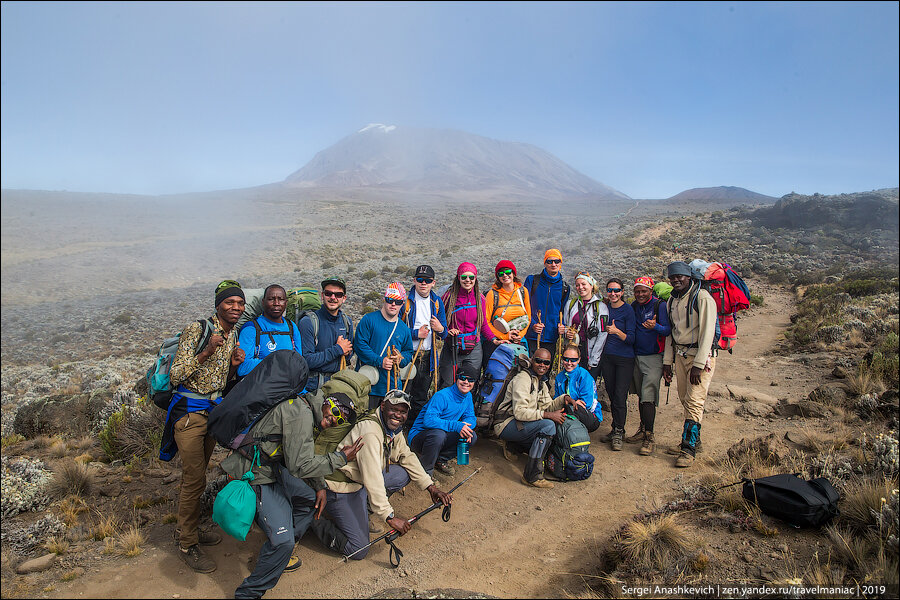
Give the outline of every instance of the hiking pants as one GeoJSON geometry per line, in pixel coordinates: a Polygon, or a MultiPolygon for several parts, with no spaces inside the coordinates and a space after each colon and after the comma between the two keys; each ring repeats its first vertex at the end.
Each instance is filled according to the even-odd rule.
{"type": "Polygon", "coordinates": [[[702,370],[700,384],[694,386],[690,382],[690,371],[693,365],[694,356],[689,355],[685,357],[677,353],[675,355],[673,372],[676,380],[677,391],[684,409],[684,419],[702,423],[703,412],[709,386],[715,370],[716,357],[709,358],[710,371],[702,370]]]}
{"type": "Polygon", "coordinates": [[[200,499],[206,488],[206,473],[209,461],[216,444],[215,439],[207,434],[207,416],[204,411],[188,413],[177,421],[173,427],[175,443],[181,456],[182,466],[182,478],[177,517],[177,528],[180,532],[180,544],[183,549],[199,543],[200,499]]]}
{"type": "Polygon", "coordinates": [[[259,598],[268,590],[276,585],[291,556],[294,547],[309,527],[314,515],[315,491],[301,479],[292,476],[283,465],[278,465],[279,473],[277,482],[252,487],[257,491],[257,509],[256,522],[268,538],[260,550],[256,565],[253,571],[235,591],[235,598],[259,598]]]}
{"type": "Polygon", "coordinates": [[[551,419],[542,419],[535,421],[525,422],[512,419],[498,436],[502,439],[528,448],[529,458],[543,458],[549,448],[549,440],[556,434],[556,425],[551,419]]]}
{"type": "MultiPolygon", "coordinates": [[[[455,383],[453,369],[452,337],[448,337],[442,349],[439,360],[439,372],[440,378],[439,385],[439,389],[441,389],[455,383]]],[[[462,354],[461,351],[457,351],[457,368],[467,365],[480,374],[482,367],[482,358],[483,352],[481,343],[476,343],[473,349],[467,354],[462,354]]],[[[493,346],[493,342],[488,342],[493,346]]]]}
{"type": "MultiPolygon", "coordinates": [[[[337,493],[330,490],[326,491],[326,511],[337,527],[349,539],[343,551],[345,556],[355,552],[369,543],[368,502],[368,494],[364,486],[357,491],[350,493],[337,493]]],[[[408,473],[401,465],[392,464],[383,473],[386,492],[389,497],[407,485],[411,481],[408,473]]],[[[367,556],[368,549],[353,556],[353,560],[361,560],[367,556]]]]}
{"type": "MultiPolygon", "coordinates": [[[[420,462],[427,473],[431,475],[437,461],[446,462],[456,456],[456,445],[461,438],[458,432],[449,432],[439,429],[425,429],[420,431],[410,443],[410,448],[418,455],[420,462]]],[[[474,444],[477,440],[477,436],[473,435],[470,445],[474,444]]]]}
{"type": "Polygon", "coordinates": [[[663,353],[658,353],[653,355],[637,356],[635,358],[633,377],[633,387],[639,397],[639,403],[651,403],[658,408],[659,400],[660,384],[662,377],[662,369],[663,353]]]}
{"type": "Polygon", "coordinates": [[[407,389],[410,396],[410,408],[407,420],[408,427],[411,427],[419,413],[428,401],[428,393],[432,379],[432,372],[430,371],[432,350],[427,351],[423,350],[419,355],[415,363],[416,371],[415,377],[410,380],[407,389]]]}
{"type": "MultiPolygon", "coordinates": [[[[575,415],[578,419],[586,428],[589,434],[598,429],[600,424],[600,418],[593,412],[584,408],[579,407],[575,409],[575,415]]],[[[602,418],[602,410],[600,415],[602,418]]]]}
{"type": "Polygon", "coordinates": [[[625,357],[606,354],[602,354],[600,363],[606,391],[610,401],[610,407],[613,419],[612,426],[613,430],[624,430],[626,421],[627,407],[627,395],[632,381],[634,368],[634,357],[625,357]]]}

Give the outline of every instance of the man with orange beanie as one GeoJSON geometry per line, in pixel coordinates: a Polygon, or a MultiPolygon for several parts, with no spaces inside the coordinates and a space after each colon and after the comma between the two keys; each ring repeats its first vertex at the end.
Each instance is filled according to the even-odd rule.
{"type": "Polygon", "coordinates": [[[537,275],[530,275],[525,278],[524,287],[529,291],[532,320],[531,325],[525,335],[528,345],[531,356],[539,346],[549,350],[552,358],[555,353],[557,340],[559,336],[560,315],[569,297],[570,287],[563,279],[561,272],[562,259],[560,250],[554,248],[546,251],[544,257],[544,270],[537,275]]]}

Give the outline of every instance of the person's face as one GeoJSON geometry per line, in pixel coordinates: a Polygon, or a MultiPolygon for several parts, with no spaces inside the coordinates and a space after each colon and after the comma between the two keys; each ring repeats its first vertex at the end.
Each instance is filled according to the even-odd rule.
{"type": "Polygon", "coordinates": [[[243,313],[245,305],[244,299],[239,296],[232,296],[223,300],[216,308],[217,315],[219,319],[233,326],[240,318],[243,313]]]}
{"type": "Polygon", "coordinates": [[[402,299],[390,298],[386,297],[384,302],[383,309],[384,313],[389,317],[395,317],[399,314],[401,307],[404,302],[402,299]]]}
{"type": "Polygon", "coordinates": [[[634,286],[633,292],[635,299],[639,304],[645,304],[649,302],[651,298],[652,294],[651,290],[644,286],[634,286]]]}
{"type": "Polygon", "coordinates": [[[263,312],[266,317],[271,320],[276,321],[283,317],[286,307],[286,295],[283,289],[275,287],[268,290],[263,300],[263,312]]]}
{"type": "Polygon", "coordinates": [[[609,282],[607,285],[607,297],[611,303],[616,303],[622,301],[624,291],[622,287],[619,283],[615,282],[609,282]]]}
{"type": "Polygon", "coordinates": [[[532,362],[532,371],[539,377],[543,377],[550,370],[550,352],[542,348],[537,350],[534,354],[532,362]]]}
{"type": "Polygon", "coordinates": [[[325,429],[339,425],[346,421],[348,419],[348,415],[344,409],[340,406],[325,400],[322,405],[322,411],[323,417],[320,426],[321,429],[325,429]],[[336,411],[340,413],[340,416],[336,415],[336,411]]]}
{"type": "Polygon", "coordinates": [[[685,275],[673,275],[669,277],[669,281],[672,286],[674,291],[681,293],[687,289],[690,283],[690,278],[685,275]]]}
{"type": "Polygon", "coordinates": [[[472,391],[476,382],[472,379],[465,375],[460,374],[457,378],[456,383],[458,389],[461,393],[466,394],[472,391]]]}
{"type": "Polygon", "coordinates": [[[507,268],[500,270],[497,274],[498,279],[501,285],[505,287],[511,286],[514,282],[514,274],[512,270],[507,268]]]}
{"type": "Polygon", "coordinates": [[[461,288],[467,291],[473,289],[476,281],[476,277],[474,273],[468,271],[463,273],[459,275],[460,284],[461,288]]]}
{"type": "Polygon", "coordinates": [[[563,353],[562,360],[562,364],[566,372],[572,372],[578,366],[579,358],[578,353],[572,350],[567,350],[563,353]]]}
{"type": "Polygon", "coordinates": [[[435,280],[433,278],[425,277],[417,277],[415,281],[415,288],[420,297],[428,297],[431,291],[435,284],[435,280]]]}
{"type": "Polygon", "coordinates": [[[395,431],[404,425],[408,416],[409,407],[406,403],[393,404],[387,401],[382,401],[381,408],[385,423],[391,431],[395,431]]]}
{"type": "Polygon", "coordinates": [[[333,313],[340,309],[346,299],[345,292],[340,286],[332,284],[327,284],[322,291],[322,298],[327,310],[333,313]]]}
{"type": "Polygon", "coordinates": [[[548,258],[545,262],[545,267],[548,275],[553,276],[557,275],[561,269],[561,265],[562,263],[561,259],[553,258],[548,258]]]}
{"type": "Polygon", "coordinates": [[[576,291],[582,299],[589,300],[593,293],[593,289],[590,283],[583,279],[576,279],[574,286],[576,291]]]}

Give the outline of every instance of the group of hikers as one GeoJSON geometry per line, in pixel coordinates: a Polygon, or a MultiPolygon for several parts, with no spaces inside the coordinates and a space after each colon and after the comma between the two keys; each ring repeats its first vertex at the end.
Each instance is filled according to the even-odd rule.
{"type": "Polygon", "coordinates": [[[182,478],[175,536],[182,558],[195,572],[212,573],[217,565],[200,547],[219,543],[219,534],[199,529],[201,496],[206,486],[206,473],[215,442],[206,429],[211,415],[227,395],[264,381],[276,356],[301,356],[309,372],[301,393],[280,402],[253,421],[246,432],[258,441],[253,454],[234,451],[220,465],[231,478],[239,479],[250,470],[257,499],[256,522],[267,536],[252,573],[237,587],[235,598],[261,597],[284,573],[301,567],[293,547],[310,528],[328,549],[358,560],[365,557],[371,534],[389,529],[403,535],[411,524],[394,511],[389,497],[411,483],[428,492],[432,501],[449,507],[453,498],[435,484],[434,471],[453,477],[458,443],[475,444],[479,437],[497,437],[510,461],[518,451],[528,455],[521,482],[541,489],[554,487],[544,476],[548,449],[558,426],[571,414],[591,432],[598,430],[606,409],[612,416],[611,430],[599,440],[619,452],[626,443],[640,443],[639,455],[654,453],[654,425],[662,381],[667,387],[674,377],[685,415],[681,443],[671,449],[677,467],[690,467],[699,448],[704,402],[715,367],[716,303],[687,265],[679,260],[667,266],[667,284],[642,275],[627,287],[618,277],[606,279],[603,297],[600,282],[587,272],[576,273],[571,287],[563,278],[561,251],[550,248],[543,257],[543,270],[521,281],[512,260],[498,261],[492,282],[480,282],[478,269],[471,262],[460,263],[452,282],[438,294],[433,267],[418,265],[410,291],[399,281],[386,286],[381,307],[364,315],[357,325],[341,310],[348,297],[345,279],[332,275],[321,282],[321,306],[296,322],[285,316],[289,293],[281,285],[270,285],[263,292],[261,314],[237,327],[245,311],[245,291],[235,281],[224,281],[216,288],[214,317],[189,324],[181,334],[170,372],[173,395],[168,407],[161,458],[181,453],[182,478]],[[495,352],[508,353],[513,350],[521,367],[512,371],[485,427],[478,387],[495,352]],[[367,377],[368,398],[333,391],[332,384],[349,371],[367,377]],[[628,391],[638,395],[640,422],[635,435],[625,436],[628,391]],[[609,404],[597,401],[600,382],[604,385],[609,404]]]}

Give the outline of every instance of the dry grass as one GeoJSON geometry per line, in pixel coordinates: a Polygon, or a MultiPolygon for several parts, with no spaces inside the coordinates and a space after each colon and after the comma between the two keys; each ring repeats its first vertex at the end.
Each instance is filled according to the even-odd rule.
{"type": "Polygon", "coordinates": [[[638,568],[644,570],[660,570],[681,559],[685,558],[693,549],[693,545],[690,541],[690,537],[684,527],[677,523],[674,514],[662,517],[653,517],[646,523],[636,521],[628,524],[621,535],[620,540],[625,558],[638,568]]]}
{"type": "Polygon", "coordinates": [[[168,513],[162,518],[162,523],[167,524],[176,523],[177,521],[177,514],[175,513],[168,513]]]}
{"type": "Polygon", "coordinates": [[[95,458],[91,453],[84,453],[74,457],[75,461],[86,465],[92,462],[94,462],[95,458]]]}
{"type": "Polygon", "coordinates": [[[85,453],[91,450],[95,447],[96,443],[96,439],[91,436],[85,436],[81,438],[72,442],[71,444],[72,448],[80,452],[85,453]]]}
{"type": "Polygon", "coordinates": [[[124,556],[133,557],[137,556],[143,552],[142,546],[146,542],[146,538],[138,527],[133,525],[121,535],[119,539],[120,551],[124,556]]]}
{"type": "Polygon", "coordinates": [[[829,432],[818,431],[814,427],[807,425],[799,430],[801,440],[800,443],[806,448],[818,454],[825,453],[832,453],[846,448],[853,436],[852,432],[844,425],[839,422],[832,427],[833,431],[829,432]]]}
{"type": "Polygon", "coordinates": [[[84,499],[79,496],[69,496],[60,502],[59,508],[61,513],[63,522],[68,526],[76,525],[79,521],[79,515],[84,512],[88,511],[88,507],[84,499]]]}
{"type": "Polygon", "coordinates": [[[103,539],[103,547],[101,551],[102,555],[110,555],[116,553],[116,544],[114,539],[110,538],[103,539]]]}
{"type": "Polygon", "coordinates": [[[857,396],[873,393],[881,393],[886,389],[879,375],[861,363],[858,368],[856,373],[848,376],[847,385],[852,395],[857,396]]]}
{"type": "Polygon", "coordinates": [[[54,458],[63,458],[67,456],[69,451],[68,446],[63,440],[57,438],[50,446],[48,450],[49,454],[54,458]]]}
{"type": "Polygon", "coordinates": [[[69,543],[64,536],[51,536],[44,544],[44,548],[49,552],[58,555],[63,555],[67,553],[70,547],[69,543]]]}
{"type": "Polygon", "coordinates": [[[46,448],[52,445],[56,440],[56,438],[46,435],[40,435],[32,440],[32,449],[41,449],[46,448]]]}
{"type": "Polygon", "coordinates": [[[80,496],[89,496],[95,484],[95,477],[92,469],[84,463],[73,460],[69,460],[62,463],[59,469],[54,475],[49,488],[50,493],[55,497],[61,497],[69,495],[80,496]]]}
{"type": "Polygon", "coordinates": [[[884,499],[889,498],[893,489],[893,484],[888,480],[865,480],[853,484],[846,489],[839,505],[840,510],[839,523],[857,533],[861,534],[873,529],[877,530],[878,526],[875,515],[879,514],[884,499]]]}
{"type": "Polygon", "coordinates": [[[98,514],[98,518],[91,530],[91,538],[98,541],[113,537],[117,534],[119,524],[117,518],[113,514],[102,515],[98,514]]]}
{"type": "Polygon", "coordinates": [[[77,570],[73,569],[73,570],[68,571],[61,576],[61,580],[65,582],[72,581],[76,579],[82,575],[82,571],[77,570]]]}
{"type": "Polygon", "coordinates": [[[853,571],[860,573],[865,571],[866,558],[877,552],[877,548],[870,537],[862,535],[855,535],[853,531],[835,526],[828,526],[826,530],[826,534],[832,546],[833,555],[842,563],[847,566],[853,571]]]}

